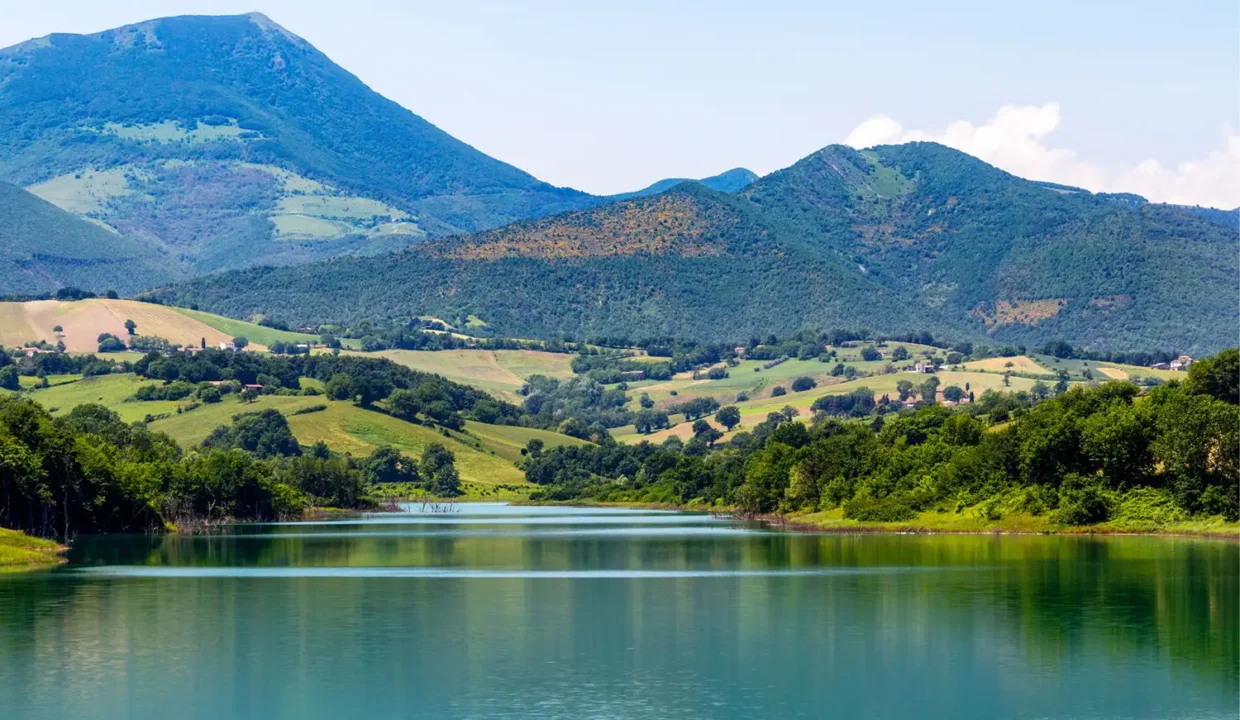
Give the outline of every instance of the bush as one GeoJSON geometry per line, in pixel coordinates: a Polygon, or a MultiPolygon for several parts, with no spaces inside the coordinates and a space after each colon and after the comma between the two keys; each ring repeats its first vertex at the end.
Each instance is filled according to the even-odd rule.
{"type": "Polygon", "coordinates": [[[879,499],[875,499],[871,497],[858,497],[844,503],[843,514],[845,518],[866,522],[898,522],[910,520],[916,517],[916,513],[906,498],[896,495],[892,495],[879,499]]]}
{"type": "Polygon", "coordinates": [[[807,391],[816,387],[816,382],[810,377],[803,376],[797,378],[792,382],[791,389],[795,392],[802,392],[807,391]]]}
{"type": "Polygon", "coordinates": [[[295,415],[299,415],[325,411],[329,407],[325,404],[317,404],[298,409],[291,414],[295,415]]]}
{"type": "Polygon", "coordinates": [[[1060,488],[1060,506],[1053,519],[1058,523],[1070,525],[1086,525],[1105,522],[1110,514],[1109,504],[1101,486],[1101,480],[1097,478],[1086,478],[1074,473],[1065,476],[1060,488]]]}
{"type": "Polygon", "coordinates": [[[787,394],[787,390],[782,386],[775,386],[771,392],[771,397],[776,397],[783,396],[787,394]]]}

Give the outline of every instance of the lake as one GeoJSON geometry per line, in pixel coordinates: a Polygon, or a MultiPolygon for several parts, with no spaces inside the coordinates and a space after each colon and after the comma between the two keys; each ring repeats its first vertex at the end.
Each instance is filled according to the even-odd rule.
{"type": "Polygon", "coordinates": [[[476,504],[448,513],[400,513],[326,522],[235,526],[213,536],[84,536],[73,546],[70,565],[54,571],[0,575],[0,717],[9,718],[658,718],[1236,718],[1240,692],[1240,545],[1230,541],[1153,538],[841,535],[792,534],[700,514],[476,504]]]}

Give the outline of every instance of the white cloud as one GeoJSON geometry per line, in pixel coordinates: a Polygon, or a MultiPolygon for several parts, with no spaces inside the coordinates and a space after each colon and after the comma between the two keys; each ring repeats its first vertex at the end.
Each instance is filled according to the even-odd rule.
{"type": "Polygon", "coordinates": [[[1074,150],[1052,147],[1046,139],[1061,124],[1060,106],[1053,102],[1038,106],[1005,105],[983,125],[974,125],[968,121],[955,121],[938,134],[920,130],[906,130],[897,120],[885,115],[875,115],[858,125],[846,138],[845,143],[857,148],[914,141],[935,141],[963,151],[1021,177],[1078,186],[1097,192],[1135,192],[1153,201],[1227,208],[1240,207],[1240,135],[1226,126],[1221,129],[1222,147],[1200,160],[1179,163],[1174,168],[1164,166],[1154,159],[1148,159],[1130,168],[1106,169],[1080,159],[1074,150]]]}

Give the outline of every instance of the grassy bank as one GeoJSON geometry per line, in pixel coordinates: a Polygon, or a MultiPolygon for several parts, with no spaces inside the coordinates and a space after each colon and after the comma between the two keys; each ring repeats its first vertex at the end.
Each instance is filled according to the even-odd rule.
{"type": "Polygon", "coordinates": [[[54,565],[65,562],[61,554],[63,547],[52,541],[33,537],[14,530],[0,529],[0,572],[28,569],[54,565]]]}
{"type": "Polygon", "coordinates": [[[879,532],[896,533],[1030,534],[1118,534],[1185,535],[1240,539],[1240,523],[1226,521],[1221,517],[1203,518],[1160,524],[1125,521],[1076,526],[1056,524],[1049,517],[1024,514],[1012,514],[997,520],[989,520],[979,515],[960,513],[921,512],[914,519],[897,522],[862,522],[844,518],[842,508],[811,513],[800,513],[778,516],[768,516],[764,519],[798,531],[851,533],[879,532]]]}

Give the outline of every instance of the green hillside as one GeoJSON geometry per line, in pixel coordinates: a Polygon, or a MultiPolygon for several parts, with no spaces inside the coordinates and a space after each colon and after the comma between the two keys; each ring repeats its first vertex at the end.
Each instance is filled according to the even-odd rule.
{"type": "Polygon", "coordinates": [[[148,246],[67,212],[18,187],[0,181],[0,295],[38,294],[50,292],[66,286],[133,292],[159,282],[167,282],[182,277],[172,260],[148,246]]]}
{"type": "MultiPolygon", "coordinates": [[[[723,192],[737,192],[759,179],[758,175],[745,168],[735,168],[714,176],[698,179],[697,182],[709,188],[723,192]]],[[[640,190],[608,196],[610,200],[619,200],[658,194],[666,191],[684,182],[695,182],[687,178],[668,178],[656,182],[640,190]]]]}
{"type": "Polygon", "coordinates": [[[392,256],[226,274],[185,284],[157,294],[178,304],[192,303],[237,317],[265,310],[295,322],[360,319],[377,313],[393,317],[477,315],[497,334],[516,336],[595,335],[733,340],[803,328],[862,327],[889,333],[927,330],[954,338],[1034,345],[1061,338],[1090,349],[1172,348],[1195,353],[1221,348],[1233,336],[1237,315],[1233,280],[1240,274],[1235,230],[1196,210],[1045,186],[1015,177],[962,153],[927,142],[860,151],[831,146],[730,195],[693,183],[679,184],[666,192],[421,245],[392,256]]]}
{"type": "MultiPolygon", "coordinates": [[[[597,202],[590,195],[551,186],[478,151],[375,92],[306,42],[260,14],[226,17],[180,17],[160,19],[88,35],[55,34],[0,50],[0,180],[17,184],[80,216],[101,220],[126,235],[166,250],[184,272],[198,273],[263,263],[280,264],[351,254],[384,252],[442,234],[480,229],[597,202]]],[[[134,281],[168,279],[133,272],[134,281]]]]}

